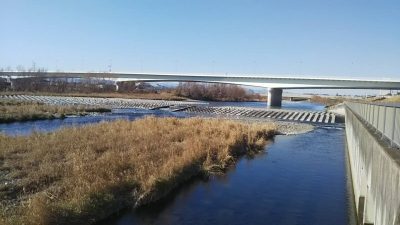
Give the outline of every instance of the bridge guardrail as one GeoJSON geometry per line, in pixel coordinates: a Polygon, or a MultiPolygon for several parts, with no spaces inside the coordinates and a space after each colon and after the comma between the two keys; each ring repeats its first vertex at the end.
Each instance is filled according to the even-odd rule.
{"type": "Polygon", "coordinates": [[[368,124],[380,132],[382,136],[386,137],[387,139],[391,141],[392,147],[394,144],[398,148],[400,148],[400,107],[383,105],[380,105],[364,103],[346,102],[345,105],[350,108],[353,112],[357,114],[368,124]]]}

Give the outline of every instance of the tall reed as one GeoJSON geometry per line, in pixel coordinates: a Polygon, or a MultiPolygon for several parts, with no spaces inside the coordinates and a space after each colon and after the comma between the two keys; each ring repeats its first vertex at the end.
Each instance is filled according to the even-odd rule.
{"type": "Polygon", "coordinates": [[[236,121],[194,118],[186,119],[149,117],[131,122],[124,120],[87,126],[78,128],[66,128],[49,134],[35,133],[26,137],[11,137],[0,134],[0,203],[1,221],[7,224],[86,224],[95,222],[124,207],[141,205],[161,198],[174,188],[194,176],[216,170],[222,171],[237,160],[239,156],[263,150],[267,140],[275,134],[275,126],[271,124],[247,124],[236,121]]]}

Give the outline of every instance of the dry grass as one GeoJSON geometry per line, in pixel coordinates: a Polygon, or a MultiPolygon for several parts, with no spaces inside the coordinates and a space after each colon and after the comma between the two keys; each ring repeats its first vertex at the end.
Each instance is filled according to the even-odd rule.
{"type": "Polygon", "coordinates": [[[267,140],[273,136],[276,128],[274,124],[247,124],[235,121],[196,118],[186,119],[148,117],[143,119],[131,122],[122,120],[110,123],[105,123],[76,128],[67,128],[53,133],[45,134],[35,133],[27,137],[11,137],[0,135],[0,195],[1,203],[0,208],[1,220],[6,224],[89,224],[108,216],[123,207],[136,206],[157,200],[165,195],[172,189],[192,177],[209,171],[222,171],[235,161],[241,155],[254,153],[263,149],[267,140]]]}
{"type": "Polygon", "coordinates": [[[389,97],[384,99],[382,102],[395,103],[400,103],[400,96],[392,96],[394,97],[389,97]]]}
{"type": "Polygon", "coordinates": [[[348,100],[348,99],[341,97],[323,97],[321,96],[315,95],[310,98],[311,103],[312,102],[322,104],[326,106],[327,107],[333,106],[344,102],[344,101],[348,100]]]}
{"type": "Polygon", "coordinates": [[[67,115],[82,115],[88,112],[101,112],[112,111],[109,109],[95,107],[77,106],[63,106],[47,105],[42,103],[34,102],[26,102],[11,100],[6,100],[2,99],[0,102],[0,123],[5,123],[9,122],[22,121],[44,119],[63,118],[67,115]]]}

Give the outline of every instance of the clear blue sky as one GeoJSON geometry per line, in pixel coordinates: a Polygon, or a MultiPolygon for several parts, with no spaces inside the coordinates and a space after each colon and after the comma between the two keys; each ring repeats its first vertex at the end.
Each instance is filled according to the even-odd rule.
{"type": "Polygon", "coordinates": [[[63,70],[106,71],[111,63],[113,71],[146,72],[248,73],[267,74],[329,76],[380,79],[400,79],[400,1],[356,1],[346,0],[306,1],[206,0],[196,1],[178,0],[108,1],[98,0],[94,1],[70,0],[61,1],[49,0],[0,0],[0,67],[23,65],[28,68],[34,63],[50,70],[63,70]]]}

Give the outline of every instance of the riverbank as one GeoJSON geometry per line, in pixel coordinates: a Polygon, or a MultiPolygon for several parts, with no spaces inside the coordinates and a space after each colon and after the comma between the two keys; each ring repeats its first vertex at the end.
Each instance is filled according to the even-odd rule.
{"type": "Polygon", "coordinates": [[[14,100],[0,99],[0,123],[5,123],[25,121],[39,120],[48,119],[56,119],[63,118],[70,115],[74,115],[81,116],[85,115],[89,113],[98,112],[111,112],[111,109],[107,108],[92,106],[76,106],[72,105],[68,106],[63,106],[49,105],[37,102],[27,101],[18,101],[14,100]]]}
{"type": "Polygon", "coordinates": [[[244,117],[237,117],[219,116],[221,117],[213,118],[209,118],[212,119],[219,119],[232,120],[246,123],[247,124],[268,124],[273,123],[275,126],[277,136],[278,135],[295,135],[302,134],[310,132],[315,129],[315,126],[311,124],[307,123],[292,122],[286,121],[279,121],[272,119],[268,119],[264,118],[262,119],[258,118],[244,117]]]}
{"type": "Polygon", "coordinates": [[[332,97],[326,97],[315,95],[310,98],[310,102],[322,104],[327,108],[343,103],[343,102],[348,100],[347,98],[341,97],[336,97],[338,96],[332,97]]]}
{"type": "Polygon", "coordinates": [[[195,98],[191,98],[188,96],[177,95],[174,90],[166,90],[164,91],[151,92],[147,92],[119,93],[115,92],[105,93],[93,93],[73,92],[69,93],[41,92],[14,91],[6,91],[0,92],[0,96],[3,95],[19,95],[42,96],[53,96],[76,97],[82,97],[105,98],[113,98],[136,99],[158,100],[179,101],[203,101],[201,100],[221,102],[227,101],[246,102],[246,101],[263,102],[267,101],[266,97],[262,96],[258,96],[253,98],[243,99],[232,99],[228,98],[224,99],[213,98],[209,99],[195,98]]]}
{"type": "Polygon", "coordinates": [[[158,200],[170,191],[190,178],[197,175],[223,171],[242,155],[251,154],[263,150],[266,143],[276,132],[276,126],[271,123],[258,124],[216,119],[211,120],[198,118],[184,119],[150,117],[132,122],[124,121],[104,123],[76,128],[68,128],[46,134],[35,133],[26,137],[12,137],[0,135],[0,148],[2,159],[0,178],[1,212],[1,220],[7,224],[89,224],[104,218],[124,207],[137,206],[158,200]]]}
{"type": "Polygon", "coordinates": [[[43,96],[54,96],[77,97],[83,97],[106,98],[116,98],[135,99],[139,99],[160,100],[181,101],[190,100],[190,99],[183,97],[177,95],[171,91],[148,92],[138,93],[114,93],[116,92],[108,93],[81,93],[83,92],[78,93],[74,92],[70,93],[65,93],[43,92],[23,92],[9,91],[7,92],[0,92],[0,96],[3,95],[20,95],[43,96]]]}

